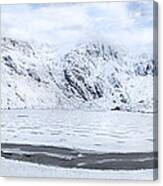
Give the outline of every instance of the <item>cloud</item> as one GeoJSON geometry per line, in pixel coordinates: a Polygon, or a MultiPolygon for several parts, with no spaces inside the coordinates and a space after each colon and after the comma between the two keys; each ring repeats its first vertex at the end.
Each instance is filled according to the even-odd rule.
{"type": "Polygon", "coordinates": [[[62,49],[68,49],[84,41],[91,40],[102,40],[122,43],[128,46],[136,47],[146,45],[152,41],[152,23],[153,19],[152,12],[152,3],[137,3],[133,2],[129,3],[125,2],[110,2],[106,3],[82,3],[56,4],[34,5],[3,5],[1,9],[2,23],[2,35],[12,36],[13,37],[28,40],[36,40],[50,42],[54,43],[62,49]]]}

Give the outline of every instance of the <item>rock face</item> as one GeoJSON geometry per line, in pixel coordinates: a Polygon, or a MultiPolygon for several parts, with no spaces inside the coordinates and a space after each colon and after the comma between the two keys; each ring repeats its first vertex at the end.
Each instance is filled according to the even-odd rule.
{"type": "Polygon", "coordinates": [[[156,76],[156,66],[154,61],[144,54],[139,56],[135,56],[127,55],[124,50],[120,48],[116,48],[106,44],[96,42],[83,45],[72,51],[64,56],[62,60],[64,65],[63,66],[62,81],[64,89],[64,93],[72,102],[76,101],[75,105],[79,107],[87,107],[89,108],[119,110],[148,111],[152,109],[153,98],[152,85],[153,81],[153,77],[156,76]]]}
{"type": "Polygon", "coordinates": [[[105,43],[95,42],[84,44],[66,54],[61,57],[58,57],[56,48],[47,44],[30,43],[28,42],[14,40],[10,38],[3,38],[1,47],[2,55],[2,108],[6,108],[10,109],[17,108],[64,108],[68,109],[75,108],[82,109],[103,110],[108,109],[113,110],[142,111],[146,112],[153,111],[153,95],[152,88],[154,79],[157,75],[156,64],[154,60],[145,54],[137,55],[129,55],[123,48],[109,45],[105,43]]]}

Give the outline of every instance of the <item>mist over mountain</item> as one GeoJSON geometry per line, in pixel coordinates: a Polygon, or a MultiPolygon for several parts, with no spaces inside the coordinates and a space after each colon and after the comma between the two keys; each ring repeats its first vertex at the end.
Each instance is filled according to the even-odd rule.
{"type": "Polygon", "coordinates": [[[144,51],[140,54],[132,53],[134,54],[129,53],[125,48],[107,43],[97,41],[84,43],[70,51],[61,55],[63,56],[58,55],[57,47],[46,43],[30,42],[12,39],[13,38],[3,37],[1,43],[1,64],[2,74],[1,93],[2,101],[1,108],[4,109],[54,109],[58,108],[63,109],[85,109],[102,111],[103,110],[115,110],[149,112],[153,112],[153,105],[156,100],[153,100],[153,82],[157,75],[156,63],[152,57],[144,51]]]}

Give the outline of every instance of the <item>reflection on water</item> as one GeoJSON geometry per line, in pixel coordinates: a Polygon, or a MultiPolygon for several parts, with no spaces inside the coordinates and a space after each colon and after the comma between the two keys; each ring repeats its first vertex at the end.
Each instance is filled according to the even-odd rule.
{"type": "Polygon", "coordinates": [[[8,111],[1,111],[2,133],[2,142],[18,143],[33,144],[43,144],[57,146],[74,148],[100,151],[107,152],[132,152],[136,151],[143,152],[147,151],[151,152],[153,149],[153,129],[152,114],[131,113],[117,112],[95,112],[73,111],[49,110],[12,110],[8,111]]]}

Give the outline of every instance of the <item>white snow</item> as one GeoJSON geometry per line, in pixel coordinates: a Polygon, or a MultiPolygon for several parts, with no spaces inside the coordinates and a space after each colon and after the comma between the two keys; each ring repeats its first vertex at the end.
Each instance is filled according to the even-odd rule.
{"type": "Polygon", "coordinates": [[[127,171],[99,170],[94,170],[80,169],[72,168],[72,169],[56,167],[47,166],[35,164],[25,162],[21,162],[13,160],[8,160],[1,158],[1,164],[0,175],[6,177],[10,176],[17,177],[44,177],[63,178],[67,178],[94,179],[110,179],[115,180],[113,179],[136,180],[153,180],[155,170],[141,170],[127,171]]]}
{"type": "Polygon", "coordinates": [[[30,43],[22,41],[18,41],[10,38],[5,38],[2,40],[1,47],[2,54],[1,57],[3,62],[1,66],[2,74],[1,93],[2,97],[2,101],[1,108],[17,108],[21,109],[28,108],[52,108],[56,106],[57,102],[56,98],[57,94],[56,84],[54,82],[53,77],[48,73],[53,73],[57,76],[57,61],[58,60],[57,53],[55,47],[47,44],[37,43],[34,42],[30,43]],[[56,74],[54,70],[54,66],[56,70],[56,74]]]}

